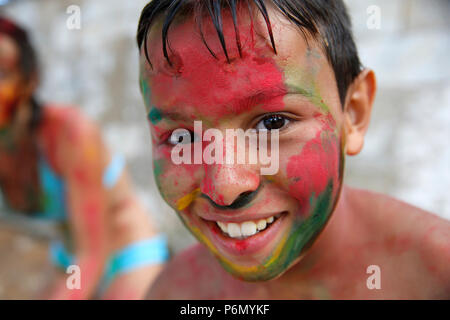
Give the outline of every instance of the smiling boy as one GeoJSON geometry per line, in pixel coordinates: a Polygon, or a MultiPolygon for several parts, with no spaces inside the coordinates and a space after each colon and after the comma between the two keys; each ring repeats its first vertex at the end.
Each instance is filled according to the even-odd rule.
{"type": "Polygon", "coordinates": [[[158,187],[164,199],[177,213],[185,225],[201,243],[177,255],[158,279],[149,294],[149,298],[164,299],[327,299],[450,298],[450,223],[424,211],[383,195],[348,187],[343,184],[344,156],[358,154],[362,149],[376,90],[375,72],[361,66],[352,36],[350,22],[343,1],[307,0],[240,1],[192,0],[153,0],[142,12],[138,33],[141,63],[141,88],[147,109],[153,144],[154,171],[158,187]],[[202,142],[194,139],[203,133],[194,131],[194,121],[202,121],[202,130],[213,128],[224,132],[230,129],[278,131],[279,170],[274,175],[262,175],[260,163],[216,163],[174,164],[172,151],[186,137],[178,134],[181,127],[193,137],[192,148],[202,142]],[[375,289],[368,283],[373,276],[377,277],[375,289]],[[379,271],[374,276],[366,272],[374,267],[379,271]]]}

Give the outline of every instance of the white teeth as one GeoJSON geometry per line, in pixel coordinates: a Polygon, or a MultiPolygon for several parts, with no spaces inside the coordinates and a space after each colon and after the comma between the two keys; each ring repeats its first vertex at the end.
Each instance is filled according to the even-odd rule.
{"type": "Polygon", "coordinates": [[[255,221],[247,221],[240,223],[228,223],[220,221],[216,222],[219,227],[222,231],[228,235],[233,238],[239,238],[252,236],[260,231],[265,230],[269,224],[270,224],[277,218],[282,214],[277,214],[274,218],[274,216],[264,219],[262,219],[255,221]]]}
{"type": "Polygon", "coordinates": [[[260,231],[265,229],[267,225],[267,221],[264,219],[262,219],[258,221],[257,224],[257,229],[260,231]]]}
{"type": "Polygon", "coordinates": [[[227,224],[220,221],[217,221],[217,223],[222,231],[226,233],[228,233],[228,226],[227,224]]]}
{"type": "Polygon", "coordinates": [[[235,223],[229,223],[228,226],[228,234],[232,237],[234,238],[241,237],[241,229],[239,224],[235,223]]]}
{"type": "Polygon", "coordinates": [[[254,222],[250,221],[247,221],[241,224],[241,232],[243,236],[250,236],[256,234],[257,230],[256,224],[254,222]]]}

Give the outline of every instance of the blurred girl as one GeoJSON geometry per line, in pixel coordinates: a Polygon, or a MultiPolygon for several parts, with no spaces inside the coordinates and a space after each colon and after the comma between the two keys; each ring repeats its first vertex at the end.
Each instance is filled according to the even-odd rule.
{"type": "Polygon", "coordinates": [[[147,213],[136,198],[125,170],[124,159],[109,154],[96,125],[74,108],[47,105],[41,106],[33,96],[38,82],[38,68],[35,53],[24,30],[11,21],[0,17],[0,188],[8,205],[15,211],[25,213],[35,218],[56,220],[62,229],[62,241],[51,245],[51,260],[62,271],[46,298],[67,299],[84,299],[96,296],[104,298],[137,299],[143,297],[168,255],[164,238],[157,236],[147,213]],[[65,285],[69,274],[65,273],[68,265],[78,265],[80,271],[81,288],[71,290],[65,285]]]}

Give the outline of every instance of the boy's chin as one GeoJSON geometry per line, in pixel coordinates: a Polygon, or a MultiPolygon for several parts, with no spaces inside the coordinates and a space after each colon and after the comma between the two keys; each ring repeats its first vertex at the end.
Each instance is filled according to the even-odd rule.
{"type": "Polygon", "coordinates": [[[265,267],[263,264],[250,266],[234,263],[230,263],[230,261],[226,261],[220,257],[216,257],[223,268],[234,277],[241,281],[254,282],[262,282],[274,280],[280,277],[291,268],[298,263],[301,257],[299,257],[293,261],[290,262],[280,261],[271,265],[270,267],[265,267]]]}

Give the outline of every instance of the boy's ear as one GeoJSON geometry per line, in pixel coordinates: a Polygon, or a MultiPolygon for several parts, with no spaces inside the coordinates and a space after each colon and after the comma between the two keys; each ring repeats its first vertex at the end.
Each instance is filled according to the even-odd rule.
{"type": "Polygon", "coordinates": [[[361,151],[364,143],[364,137],[369,125],[371,113],[376,91],[376,78],[374,72],[369,69],[364,69],[352,83],[348,90],[344,110],[344,124],[346,135],[346,154],[351,155],[356,155],[361,151]]]}

